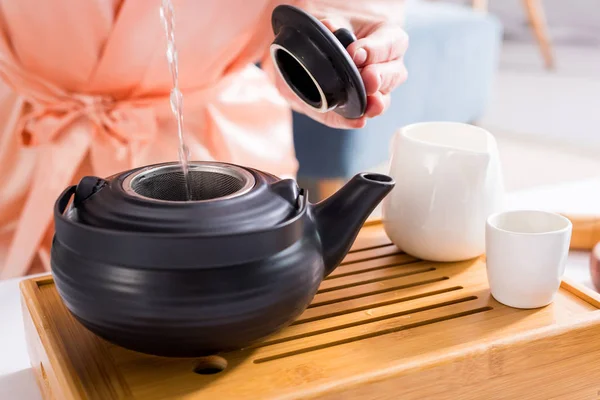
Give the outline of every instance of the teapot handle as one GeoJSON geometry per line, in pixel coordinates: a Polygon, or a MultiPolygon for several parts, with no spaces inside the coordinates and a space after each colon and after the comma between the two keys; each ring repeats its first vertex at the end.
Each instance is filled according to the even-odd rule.
{"type": "Polygon", "coordinates": [[[342,45],[345,49],[346,48],[352,43],[357,40],[356,36],[349,30],[345,28],[340,28],[333,33],[334,35],[342,45]]]}
{"type": "Polygon", "coordinates": [[[75,195],[74,202],[75,206],[89,197],[107,184],[107,181],[96,177],[87,176],[82,178],[78,185],[74,185],[69,187],[63,191],[55,205],[55,214],[58,216],[62,216],[72,196],[75,195]]]}
{"type": "Polygon", "coordinates": [[[73,185],[64,190],[55,204],[55,216],[63,216],[66,209],[72,196],[75,194],[77,186],[73,185]]]}

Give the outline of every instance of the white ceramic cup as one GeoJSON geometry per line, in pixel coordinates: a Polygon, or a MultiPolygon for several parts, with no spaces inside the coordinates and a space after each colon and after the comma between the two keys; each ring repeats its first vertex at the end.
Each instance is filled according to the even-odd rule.
{"type": "Polygon", "coordinates": [[[490,215],[486,224],[486,259],[488,280],[492,296],[499,302],[511,307],[520,308],[536,308],[545,306],[551,303],[560,286],[568,255],[572,229],[570,220],[558,214],[535,210],[513,210],[490,215]]]}
{"type": "Polygon", "coordinates": [[[485,252],[485,224],[488,216],[503,209],[504,185],[496,142],[492,134],[486,130],[469,124],[450,122],[426,122],[405,126],[395,133],[391,150],[390,174],[396,182],[395,187],[382,203],[383,224],[387,235],[394,244],[410,255],[425,260],[443,262],[454,262],[478,257],[485,252]]]}

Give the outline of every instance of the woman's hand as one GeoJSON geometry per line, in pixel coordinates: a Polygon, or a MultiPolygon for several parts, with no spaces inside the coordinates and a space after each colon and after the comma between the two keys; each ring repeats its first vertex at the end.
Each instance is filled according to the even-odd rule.
{"type": "Polygon", "coordinates": [[[390,93],[407,79],[407,72],[403,60],[404,55],[408,47],[408,37],[406,33],[399,25],[356,19],[349,21],[341,19],[323,19],[322,23],[333,32],[340,28],[347,28],[354,32],[358,40],[346,48],[359,70],[365,85],[367,96],[367,108],[364,116],[358,119],[347,119],[331,111],[326,113],[319,113],[308,107],[298,99],[282,80],[278,79],[278,88],[282,93],[292,104],[293,108],[326,125],[335,128],[347,129],[364,127],[368,119],[383,114],[390,104],[390,93]]]}

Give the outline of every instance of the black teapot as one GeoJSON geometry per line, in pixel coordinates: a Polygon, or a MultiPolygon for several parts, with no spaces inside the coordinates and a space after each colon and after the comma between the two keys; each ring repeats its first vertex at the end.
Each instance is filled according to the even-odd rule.
{"type": "Polygon", "coordinates": [[[87,177],[64,191],[55,204],[55,233],[51,255],[52,270],[57,290],[67,308],[89,330],[111,342],[133,350],[161,356],[196,356],[243,348],[288,325],[303,312],[314,296],[323,278],[333,271],[347,253],[365,219],[395,184],[389,176],[369,173],[358,174],[333,196],[316,204],[309,203],[307,192],[290,179],[282,180],[265,172],[226,163],[195,162],[190,165],[189,178],[192,200],[188,202],[181,166],[177,163],[157,164],[120,173],[106,179],[87,177]]]}

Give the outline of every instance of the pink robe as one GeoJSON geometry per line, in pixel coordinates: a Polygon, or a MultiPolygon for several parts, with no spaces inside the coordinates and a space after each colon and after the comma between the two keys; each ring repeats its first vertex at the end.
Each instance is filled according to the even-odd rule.
{"type": "MultiPolygon", "coordinates": [[[[57,196],[67,186],[75,183],[84,175],[106,176],[134,167],[177,159],[177,138],[175,120],[170,112],[168,96],[172,84],[165,55],[166,45],[164,31],[159,15],[159,0],[17,0],[0,2],[0,76],[4,84],[0,88],[0,280],[49,268],[49,250],[53,232],[52,209],[57,196]]],[[[295,176],[297,165],[293,149],[290,108],[273,84],[271,75],[253,65],[258,61],[268,62],[268,46],[272,38],[270,19],[273,6],[285,1],[260,0],[175,0],[175,31],[179,56],[180,86],[184,95],[184,129],[192,160],[217,160],[250,166],[282,176],[295,176]]],[[[340,12],[356,11],[378,13],[378,2],[316,0],[288,2],[306,7],[311,11],[340,12]]]]}

